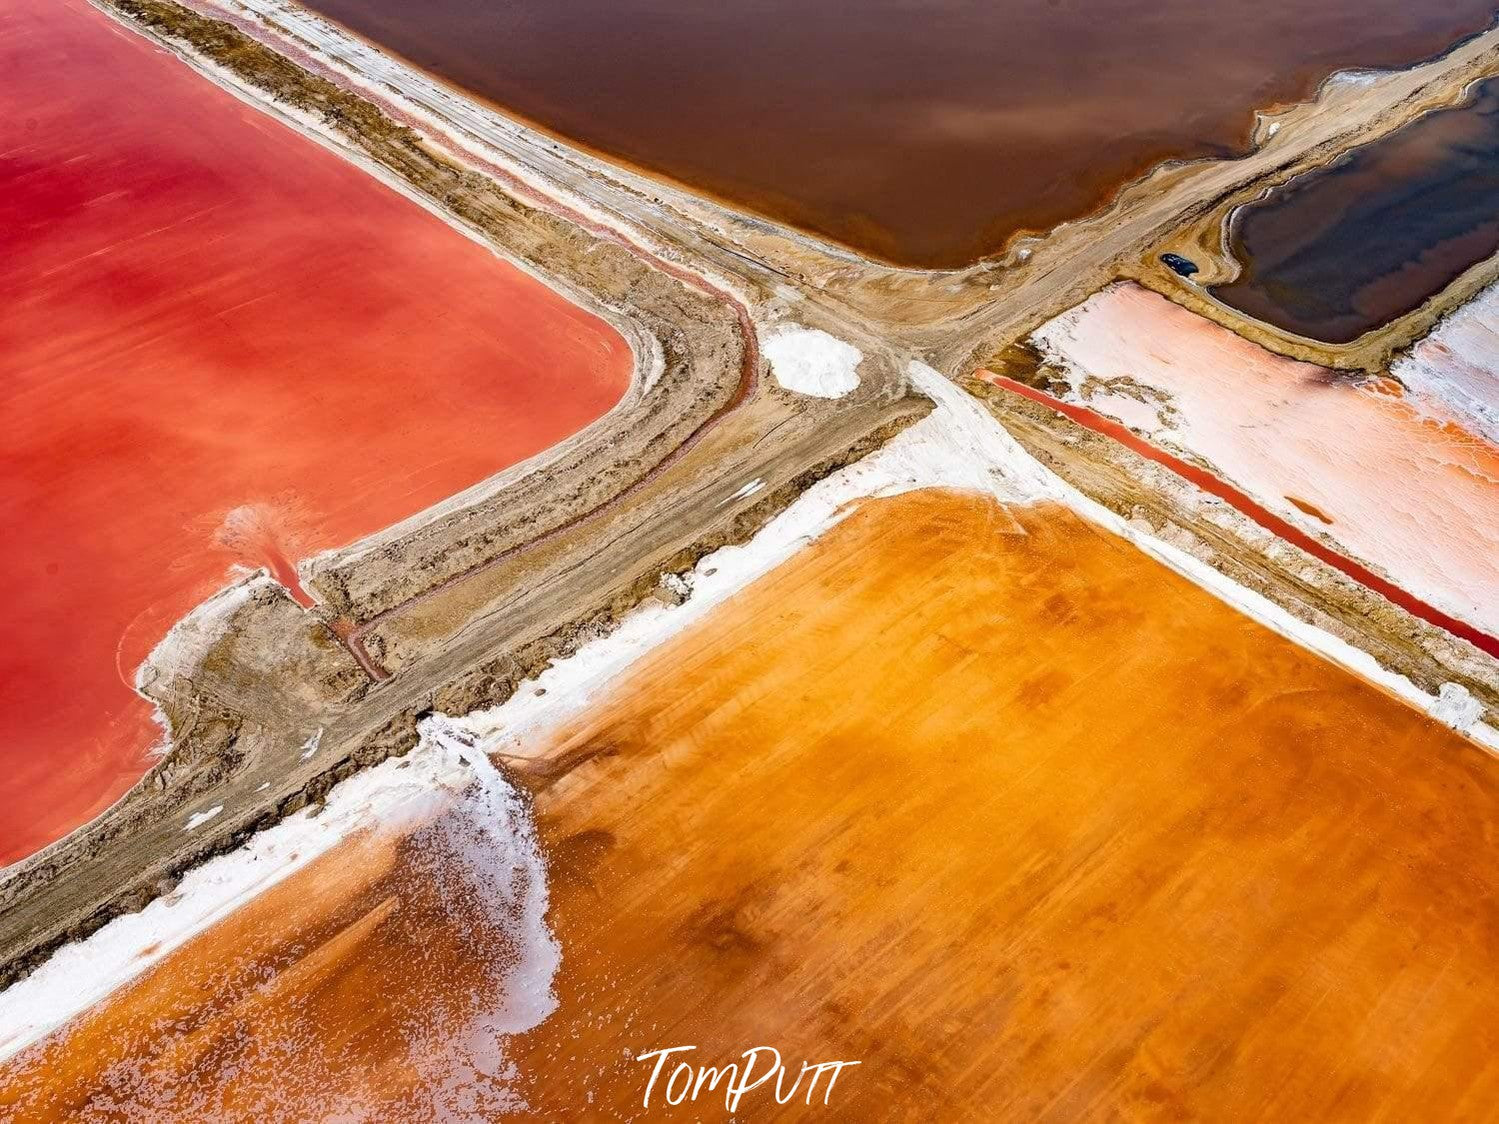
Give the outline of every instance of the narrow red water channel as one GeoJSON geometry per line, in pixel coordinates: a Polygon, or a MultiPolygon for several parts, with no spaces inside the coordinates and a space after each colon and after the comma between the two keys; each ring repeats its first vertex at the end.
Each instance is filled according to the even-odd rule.
{"type": "Polygon", "coordinates": [[[295,561],[383,528],[554,444],[608,411],[628,388],[633,359],[628,343],[609,326],[327,150],[227,93],[81,0],[0,7],[0,91],[13,110],[0,119],[0,285],[9,296],[0,327],[0,392],[9,424],[0,443],[0,525],[9,543],[0,568],[11,606],[0,668],[0,864],[25,856],[104,809],[145,771],[159,734],[149,706],[130,689],[136,667],[175,620],[234,576],[234,566],[264,566],[291,583],[295,561]]]}
{"type": "Polygon", "coordinates": [[[1106,435],[1157,464],[1163,465],[1204,491],[1224,501],[1266,529],[1336,569],[1413,615],[1471,643],[1491,656],[1499,657],[1499,639],[1445,614],[1340,553],[1329,548],[1214,475],[1204,471],[1146,441],[1121,424],[1086,407],[1066,402],[1011,378],[981,368],[975,377],[1043,404],[1091,430],[1106,435]]]}

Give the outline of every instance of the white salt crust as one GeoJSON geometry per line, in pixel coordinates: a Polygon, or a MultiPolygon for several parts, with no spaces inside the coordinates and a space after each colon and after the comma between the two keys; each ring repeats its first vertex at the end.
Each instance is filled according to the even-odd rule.
{"type": "Polygon", "coordinates": [[[1445,318],[1436,328],[1393,365],[1390,372],[1406,386],[1413,405],[1440,419],[1456,421],[1491,444],[1499,445],[1499,284],[1490,285],[1445,318]]]}
{"type": "MultiPolygon", "coordinates": [[[[177,888],[136,913],[117,918],[83,941],[64,946],[32,974],[0,994],[0,1060],[8,1058],[56,1030],[255,897],[324,854],[357,829],[371,828],[404,834],[442,815],[468,817],[469,829],[447,833],[460,849],[463,869],[454,876],[481,879],[497,912],[494,920],[512,933],[518,959],[508,970],[502,1009],[484,1013],[485,1029],[499,1035],[519,1033],[541,1022],[556,1005],[551,986],[561,951],[546,925],[547,889],[544,864],[524,804],[468,736],[439,718],[423,724],[421,744],[404,759],[390,759],[343,782],[332,790],[320,815],[305,810],[256,835],[239,849],[206,862],[186,874],[177,888]]],[[[210,812],[190,819],[203,823],[210,812]]]]}

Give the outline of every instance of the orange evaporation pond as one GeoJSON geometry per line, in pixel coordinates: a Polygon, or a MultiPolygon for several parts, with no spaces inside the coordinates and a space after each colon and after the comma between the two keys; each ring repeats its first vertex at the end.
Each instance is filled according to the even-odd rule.
{"type": "Polygon", "coordinates": [[[9,608],[0,679],[0,863],[27,855],[105,808],[145,771],[156,732],[150,709],[126,684],[169,624],[228,579],[230,564],[270,565],[285,574],[294,560],[374,532],[555,443],[607,411],[628,387],[633,355],[620,334],[348,163],[207,82],[169,55],[78,0],[0,10],[0,84],[10,109],[0,120],[0,286],[8,296],[0,331],[5,425],[0,526],[11,545],[0,562],[9,608]]]}
{"type": "MultiPolygon", "coordinates": [[[[696,1062],[726,1064],[752,1045],[775,1045],[789,1061],[860,1060],[836,1085],[830,1118],[884,1119],[895,1105],[939,1119],[1460,1118],[1499,1097],[1499,984],[1491,968],[1499,929],[1499,875],[1484,855],[1499,818],[1499,763],[1425,716],[1250,620],[1122,542],[1055,506],[1007,509],[978,496],[933,490],[872,503],[645,661],[523,768],[549,870],[552,928],[562,948],[555,1012],[532,1031],[503,1041],[513,1087],[540,1119],[639,1117],[651,1066],[630,1060],[649,1050],[694,1044],[696,1062]]],[[[430,925],[401,938],[384,890],[345,886],[369,843],[353,842],[168,958],[157,971],[0,1072],[0,1085],[41,1120],[175,1090],[190,1104],[337,1106],[413,1097],[413,1070],[382,1050],[361,1054],[316,1089],[269,1065],[290,1042],[322,1053],[357,1029],[383,1044],[426,986],[400,952],[418,946],[458,995],[492,980],[458,925],[430,925]]],[[[709,1094],[676,1110],[679,1119],[715,1118],[724,1106],[709,1094]]],[[[762,1090],[741,1108],[774,1119],[778,1108],[762,1090]]],[[[470,1024],[459,1016],[449,1032],[458,1054],[470,1024]]],[[[783,1114],[805,1119],[800,1097],[783,1114]]]]}

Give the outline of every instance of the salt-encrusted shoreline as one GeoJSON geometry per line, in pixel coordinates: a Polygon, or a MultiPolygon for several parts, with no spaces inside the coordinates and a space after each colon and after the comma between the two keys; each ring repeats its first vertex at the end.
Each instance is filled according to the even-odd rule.
{"type": "Polygon", "coordinates": [[[164,959],[167,955],[257,895],[314,861],[355,830],[375,827],[396,832],[431,816],[444,802],[454,799],[473,777],[452,754],[412,752],[409,765],[390,759],[339,784],[317,816],[305,810],[254,836],[240,849],[210,860],[186,874],[172,894],[158,898],[139,912],[119,917],[83,941],[64,946],[30,976],[0,993],[0,1059],[8,1058],[43,1037],[164,959]]]}

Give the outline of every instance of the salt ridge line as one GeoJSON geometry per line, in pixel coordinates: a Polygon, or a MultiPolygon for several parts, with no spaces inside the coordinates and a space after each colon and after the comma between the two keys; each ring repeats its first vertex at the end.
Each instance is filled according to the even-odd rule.
{"type": "MultiPolygon", "coordinates": [[[[509,117],[501,108],[431,74],[332,19],[290,0],[182,0],[187,6],[208,11],[245,31],[254,23],[277,40],[275,50],[302,63],[314,62],[318,71],[336,71],[374,103],[427,133],[435,131],[472,155],[475,143],[493,155],[507,154],[507,143],[533,147],[537,153],[589,178],[602,178],[643,204],[648,197],[653,206],[689,223],[680,206],[658,197],[669,192],[691,207],[709,206],[741,223],[773,224],[778,235],[835,262],[854,262],[890,273],[918,274],[927,272],[875,262],[855,250],[812,233],[737,208],[724,200],[702,196],[669,178],[661,178],[595,152],[522,119],[509,117]],[[393,97],[403,109],[391,105],[393,97]]],[[[518,163],[503,175],[518,178],[549,197],[561,186],[518,163]]],[[[612,225],[617,222],[573,189],[562,186],[569,205],[612,225]]],[[[484,157],[473,157],[492,169],[484,157]]]]}
{"type": "MultiPolygon", "coordinates": [[[[752,298],[731,278],[696,261],[691,270],[679,265],[677,252],[628,218],[604,209],[569,185],[547,177],[506,149],[503,137],[520,143],[532,137],[532,129],[437,83],[431,77],[291,0],[180,0],[190,10],[227,23],[306,70],[356,94],[394,120],[414,130],[455,163],[489,176],[518,198],[572,221],[600,238],[611,241],[664,272],[709,295],[746,309],[752,298]]],[[[315,116],[279,102],[185,47],[179,53],[213,80],[232,85],[249,104],[272,113],[283,109],[378,177],[387,175],[384,169],[369,162],[315,116]]],[[[430,210],[493,249],[492,244],[396,177],[391,181],[430,210]]],[[[559,160],[582,155],[545,136],[547,154],[559,160]]],[[[550,274],[518,257],[513,263],[551,286],[557,280],[550,274]]],[[[648,391],[663,371],[659,352],[641,383],[648,391]]],[[[609,322],[629,320],[585,294],[609,322]]]]}
{"type": "MultiPolygon", "coordinates": [[[[606,209],[568,183],[549,176],[507,146],[506,140],[575,170],[618,169],[471,98],[293,0],[179,0],[189,9],[228,23],[307,70],[357,94],[396,121],[416,131],[455,162],[492,178],[522,199],[567,218],[600,237],[615,242],[665,272],[706,293],[748,310],[752,297],[729,275],[709,268],[701,259],[689,270],[680,267],[678,251],[626,215],[606,209]]],[[[659,366],[644,377],[643,388],[649,390],[661,373],[659,366]]]]}

